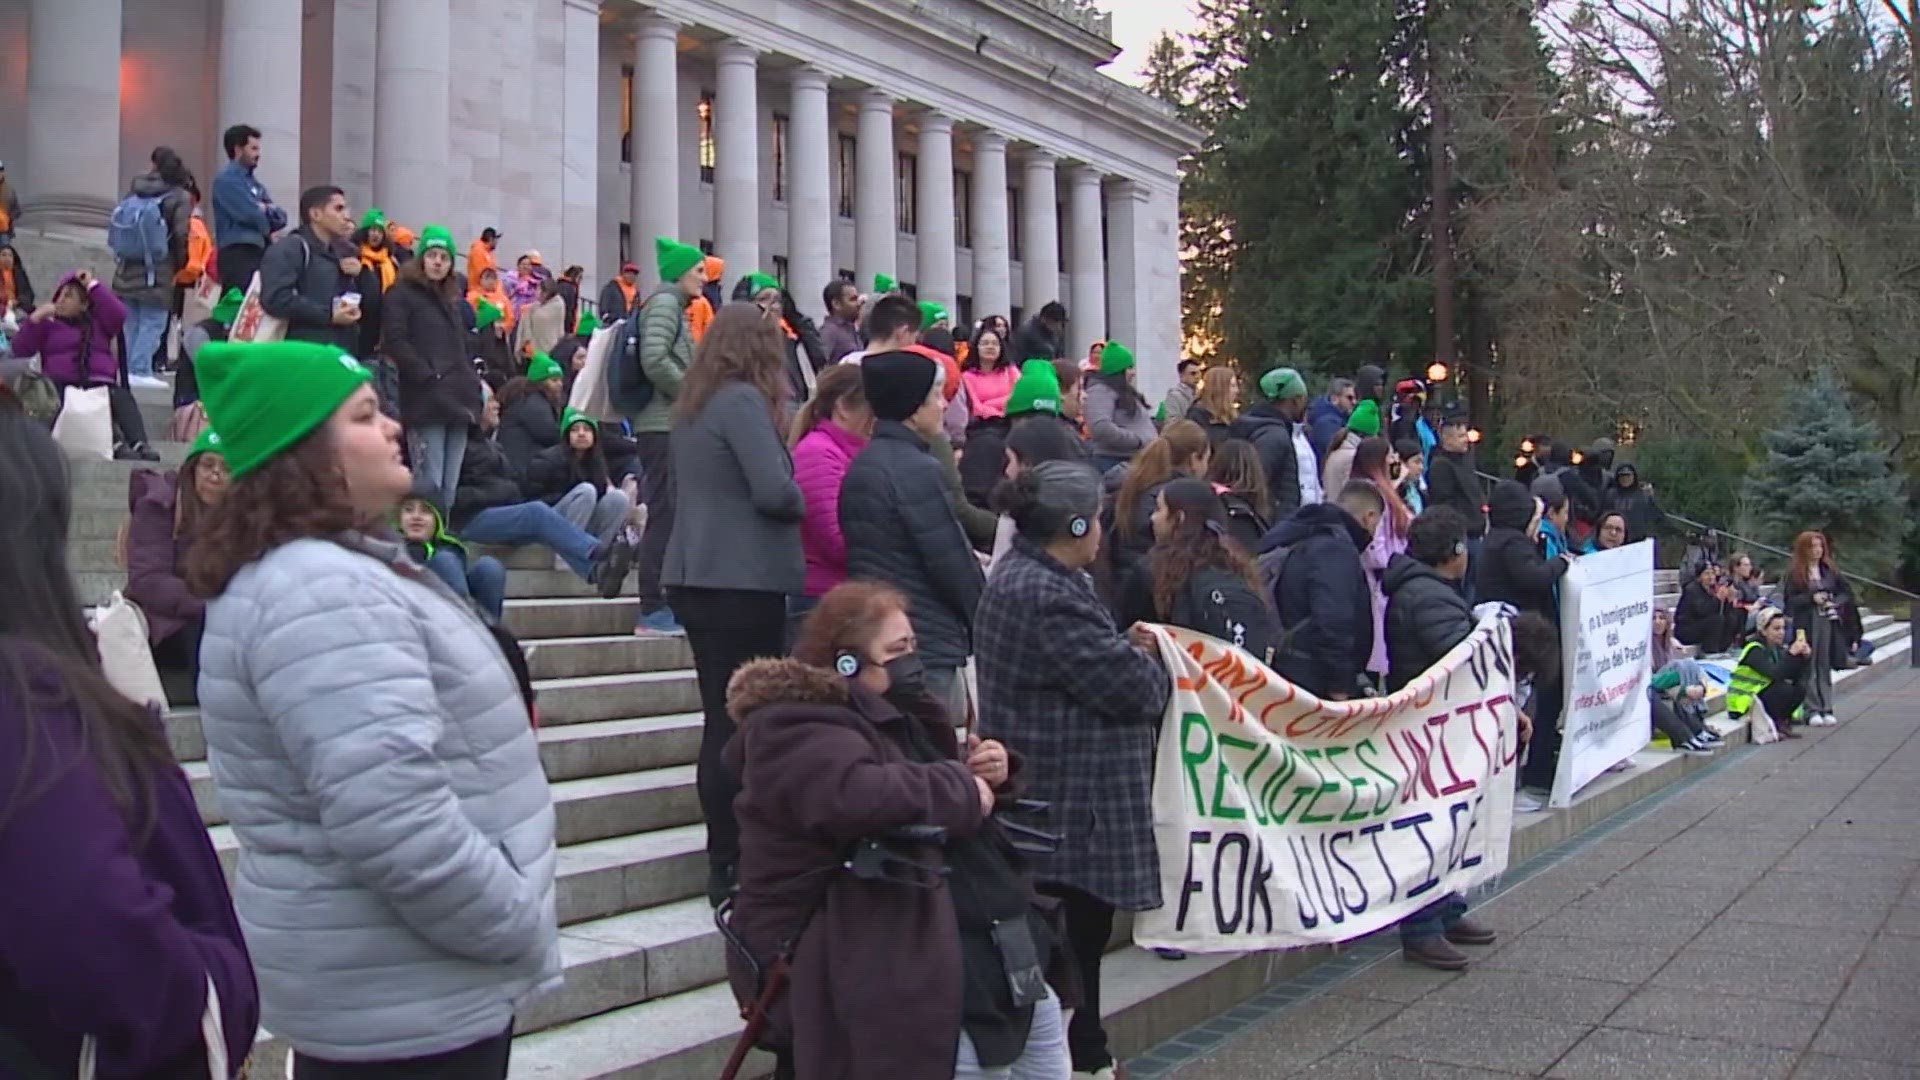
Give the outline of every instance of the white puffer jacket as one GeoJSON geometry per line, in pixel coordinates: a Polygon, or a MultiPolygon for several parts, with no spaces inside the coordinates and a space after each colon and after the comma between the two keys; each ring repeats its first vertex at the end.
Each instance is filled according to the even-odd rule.
{"type": "Polygon", "coordinates": [[[410,1058],[454,1050],[505,1031],[518,1001],[561,974],[554,889],[555,824],[550,792],[521,696],[500,648],[476,616],[393,543],[354,536],[289,542],[241,570],[207,610],[199,693],[210,762],[222,805],[242,846],[233,896],[259,978],[263,1026],[309,1056],[348,1062],[410,1058]]]}

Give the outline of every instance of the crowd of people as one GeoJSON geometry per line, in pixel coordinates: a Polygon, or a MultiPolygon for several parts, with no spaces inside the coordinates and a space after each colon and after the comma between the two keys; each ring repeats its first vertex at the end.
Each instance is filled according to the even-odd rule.
{"type": "MultiPolygon", "coordinates": [[[[1466,410],[1368,365],[1312,402],[1300,371],[1275,366],[1245,388],[1234,368],[1184,361],[1165,401],[1148,403],[1125,342],[1069,359],[1064,305],[965,326],[886,281],[832,283],[817,327],[775,278],[751,268],[722,296],[724,264],[670,237],[654,243],[660,285],[643,295],[631,264],[588,305],[577,266],[553,277],[535,250],[501,272],[492,228],[459,259],[448,229],[351,215],[338,187],[303,191],[291,222],[254,177],[260,133],[237,126],[213,189],[218,254],[201,269],[232,289],[175,359],[174,388],[205,423],[178,473],[137,472],[129,493],[128,594],[147,614],[157,663],[197,696],[212,774],[241,851],[231,896],[156,712],[124,699],[104,680],[66,565],[71,498],[59,451],[38,423],[0,415],[0,533],[13,602],[0,617],[0,866],[24,882],[5,942],[0,1021],[26,1058],[64,1076],[91,1047],[105,1075],[183,1075],[205,1057],[203,1013],[216,1011],[236,1068],[261,1024],[292,1044],[294,1077],[506,1076],[516,1004],[559,977],[553,805],[533,734],[535,697],[521,648],[502,624],[506,571],[477,545],[540,545],[610,599],[638,566],[637,634],[687,636],[705,719],[695,781],[707,831],[707,895],[727,930],[733,986],[788,1077],[1119,1076],[1102,1019],[1101,963],[1117,914],[1164,903],[1150,801],[1155,744],[1173,684],[1146,623],[1174,624],[1232,642],[1308,692],[1332,702],[1399,690],[1473,633],[1481,603],[1511,608],[1526,750],[1518,809],[1542,808],[1559,749],[1559,580],[1576,558],[1651,535],[1661,514],[1634,470],[1542,439],[1519,479],[1484,483],[1466,410]],[[223,341],[254,274],[261,309],[285,323],[284,341],[223,341]],[[582,379],[602,379],[607,410],[572,409],[582,379]]],[[[1852,661],[1859,616],[1823,536],[1807,534],[1775,607],[1746,560],[1703,570],[1655,625],[1654,723],[1679,750],[1712,753],[1703,667],[1675,641],[1737,655],[1729,706],[1831,723],[1831,671],[1852,661]]],[[[55,382],[136,385],[158,354],[199,194],[164,148],[131,190],[165,218],[166,252],[123,262],[112,285],[69,274],[20,330],[55,382]]],[[[1401,923],[1407,960],[1458,971],[1497,936],[1447,895],[1401,923]]],[[[27,287],[16,256],[0,280],[27,287]]]]}

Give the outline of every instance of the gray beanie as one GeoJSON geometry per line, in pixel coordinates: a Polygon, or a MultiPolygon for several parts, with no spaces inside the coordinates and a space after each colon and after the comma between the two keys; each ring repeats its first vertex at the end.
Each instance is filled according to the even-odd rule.
{"type": "Polygon", "coordinates": [[[1014,481],[1014,498],[1007,510],[1022,536],[1042,543],[1062,538],[1083,536],[1099,514],[1102,496],[1101,478],[1084,462],[1055,460],[1043,462],[1024,472],[1014,481]],[[1076,532],[1075,521],[1084,522],[1076,532]]]}
{"type": "Polygon", "coordinates": [[[1549,507],[1567,501],[1567,495],[1563,484],[1556,475],[1543,475],[1535,478],[1531,485],[1531,494],[1540,499],[1549,507]]]}

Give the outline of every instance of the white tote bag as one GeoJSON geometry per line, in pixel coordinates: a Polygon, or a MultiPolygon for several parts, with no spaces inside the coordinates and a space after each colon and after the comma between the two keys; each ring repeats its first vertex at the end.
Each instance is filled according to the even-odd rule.
{"type": "MultiPolygon", "coordinates": [[[[207,980],[206,1005],[202,1018],[202,1036],[206,1046],[209,1076],[210,1080],[228,1080],[228,1050],[225,1042],[217,989],[210,975],[207,980]]],[[[94,1080],[97,1066],[97,1047],[95,1038],[90,1035],[83,1039],[78,1065],[78,1080],[94,1080]]]]}
{"type": "Polygon", "coordinates": [[[229,332],[229,340],[239,342],[277,342],[285,339],[287,327],[285,320],[267,314],[262,304],[261,279],[257,271],[250,282],[241,308],[229,332]]]}
{"type": "Polygon", "coordinates": [[[52,435],[72,459],[96,458],[112,460],[114,445],[110,393],[106,386],[85,388],[70,386],[64,390],[62,408],[53,426],[52,435]]]}
{"type": "Polygon", "coordinates": [[[116,590],[106,604],[90,612],[90,621],[96,637],[104,674],[115,689],[133,701],[154,704],[164,710],[168,704],[149,644],[147,619],[139,608],[116,590]]]}
{"type": "Polygon", "coordinates": [[[602,420],[617,419],[618,413],[613,409],[607,385],[608,364],[614,344],[618,341],[624,320],[594,332],[586,347],[586,360],[573,385],[568,403],[569,407],[583,414],[602,420]]]}

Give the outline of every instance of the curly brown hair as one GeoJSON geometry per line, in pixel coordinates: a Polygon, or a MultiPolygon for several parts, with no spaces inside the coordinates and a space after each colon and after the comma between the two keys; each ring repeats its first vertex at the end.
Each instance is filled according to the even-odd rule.
{"type": "Polygon", "coordinates": [[[789,387],[785,371],[786,355],[779,324],[768,320],[759,305],[745,300],[724,305],[704,335],[684,378],[680,394],[674,404],[675,418],[684,421],[697,417],[715,393],[728,382],[743,382],[758,389],[769,403],[771,417],[777,431],[786,429],[784,416],[789,387]]]}
{"type": "Polygon", "coordinates": [[[1258,596],[1268,596],[1255,563],[1226,534],[1226,510],[1209,482],[1192,478],[1177,478],[1162,488],[1160,496],[1175,519],[1171,536],[1156,543],[1148,556],[1155,613],[1161,620],[1171,619],[1175,600],[1198,571],[1211,568],[1227,571],[1244,579],[1258,596]]]}
{"type": "Polygon", "coordinates": [[[188,554],[186,580],[192,593],[208,600],[221,594],[238,571],[284,543],[307,537],[324,537],[355,529],[361,524],[343,477],[333,463],[325,429],[320,428],[257,469],[232,481],[220,501],[207,512],[188,554]]]}
{"type": "Polygon", "coordinates": [[[833,669],[838,655],[843,649],[855,648],[874,632],[884,618],[894,611],[908,612],[908,600],[898,589],[883,583],[866,580],[849,580],[830,590],[807,616],[798,634],[792,653],[793,658],[811,666],[833,669]]]}

